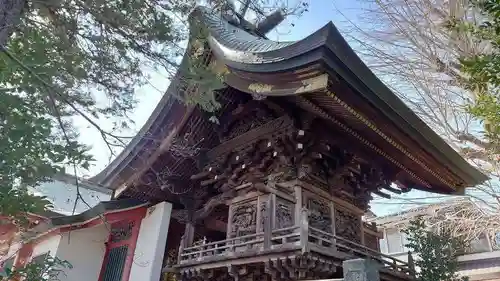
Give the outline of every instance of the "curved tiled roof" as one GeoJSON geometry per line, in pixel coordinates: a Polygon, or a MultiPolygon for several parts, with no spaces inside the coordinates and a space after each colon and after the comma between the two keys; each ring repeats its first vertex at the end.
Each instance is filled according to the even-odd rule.
{"type": "Polygon", "coordinates": [[[426,124],[373,73],[356,54],[331,22],[304,39],[294,42],[278,43],[258,37],[231,25],[217,17],[205,8],[200,8],[194,12],[207,20],[210,33],[210,45],[218,58],[234,69],[257,73],[276,72],[294,69],[299,66],[315,62],[325,63],[333,71],[370,104],[379,109],[406,134],[437,158],[444,165],[465,178],[467,186],[478,184],[486,180],[485,176],[470,165],[426,124]],[[246,39],[250,41],[248,43],[242,42],[246,39]]]}
{"type": "Polygon", "coordinates": [[[200,6],[195,9],[191,15],[191,18],[196,18],[203,22],[203,23],[209,30],[211,36],[215,38],[224,46],[234,51],[241,51],[247,53],[263,53],[281,49],[295,43],[297,41],[281,42],[273,41],[252,33],[232,24],[225,20],[221,19],[221,17],[215,13],[211,12],[209,8],[200,6]]]}
{"type": "MultiPolygon", "coordinates": [[[[277,42],[270,40],[234,25],[204,7],[197,7],[191,15],[191,19],[198,19],[209,29],[209,44],[216,59],[224,63],[231,71],[244,73],[246,77],[258,74],[269,73],[281,73],[317,63],[325,67],[324,73],[332,74],[346,83],[366,105],[377,109],[378,114],[393,125],[403,136],[408,137],[422,149],[437,159],[441,166],[445,167],[461,178],[467,186],[474,185],[482,182],[487,178],[471,166],[455,151],[447,144],[412,111],[381,81],[370,70],[356,54],[331,22],[304,39],[293,42],[277,42]]],[[[173,91],[179,91],[179,79],[175,78],[164,96],[148,120],[139,133],[119,156],[103,171],[92,179],[100,184],[110,185],[141,151],[147,142],[144,138],[145,134],[158,134],[158,127],[165,126],[167,120],[173,120],[172,112],[176,102],[172,95],[173,91]]],[[[234,85],[228,80],[229,85],[239,89],[243,88],[234,85]]],[[[182,114],[189,114],[185,108],[182,114]]],[[[296,95],[291,90],[288,95],[296,95]]],[[[240,81],[247,78],[238,77],[240,81]]],[[[251,84],[253,78],[247,80],[251,84]]]]}
{"type": "Polygon", "coordinates": [[[326,32],[333,24],[331,23],[307,37],[301,40],[296,41],[280,42],[274,41],[250,32],[232,24],[222,18],[205,7],[197,7],[191,15],[191,18],[199,19],[208,28],[210,36],[209,42],[213,52],[218,55],[218,59],[222,60],[230,65],[234,63],[251,64],[262,64],[288,60],[293,57],[296,57],[325,43],[326,32]]]}

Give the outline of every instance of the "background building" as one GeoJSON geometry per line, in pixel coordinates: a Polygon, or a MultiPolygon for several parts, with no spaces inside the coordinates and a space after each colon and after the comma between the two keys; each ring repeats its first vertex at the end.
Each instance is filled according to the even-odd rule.
{"type": "MultiPolygon", "coordinates": [[[[380,240],[380,248],[382,253],[407,261],[409,249],[405,246],[407,243],[406,238],[406,234],[402,232],[411,221],[419,216],[423,216],[429,218],[446,216],[447,212],[457,208],[464,207],[468,209],[474,208],[481,212],[480,207],[475,204],[472,200],[466,199],[455,199],[437,204],[432,204],[421,207],[411,209],[404,212],[386,216],[368,218],[367,221],[376,223],[379,229],[383,234],[383,239],[380,240]]],[[[460,274],[464,276],[468,276],[471,280],[500,280],[500,228],[498,233],[489,234],[483,233],[478,233],[470,243],[470,246],[462,256],[458,257],[460,274]]]]}
{"type": "Polygon", "coordinates": [[[28,232],[19,233],[15,227],[11,227],[9,232],[5,231],[8,226],[2,224],[2,235],[10,237],[9,241],[3,241],[0,245],[2,252],[1,259],[2,269],[22,267],[31,262],[44,262],[47,256],[56,257],[72,265],[57,277],[60,281],[87,281],[92,280],[119,281],[123,280],[146,281],[160,281],[164,250],[167,242],[172,204],[164,202],[157,204],[144,203],[133,199],[126,200],[101,202],[92,208],[76,215],[66,216],[56,214],[52,217],[30,214],[31,226],[28,232]]]}
{"type": "Polygon", "coordinates": [[[81,213],[103,201],[107,201],[111,199],[112,194],[112,190],[108,189],[82,178],[78,178],[78,184],[82,198],[85,202],[80,199],[76,203],[76,209],[75,206],[75,201],[77,197],[77,180],[75,176],[67,174],[58,174],[53,177],[51,181],[44,182],[37,186],[30,188],[33,193],[45,196],[52,202],[53,206],[52,211],[62,214],[69,215],[73,214],[73,208],[75,208],[74,213],[77,214],[81,213]]]}

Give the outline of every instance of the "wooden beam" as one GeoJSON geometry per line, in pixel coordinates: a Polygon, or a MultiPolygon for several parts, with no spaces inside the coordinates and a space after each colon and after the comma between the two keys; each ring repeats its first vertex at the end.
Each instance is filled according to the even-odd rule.
{"type": "Polygon", "coordinates": [[[382,188],[394,193],[399,194],[400,194],[403,192],[399,189],[392,188],[390,185],[384,185],[380,187],[382,187],[382,188]]]}
{"type": "Polygon", "coordinates": [[[384,193],[380,191],[373,191],[373,193],[381,197],[388,199],[389,199],[392,197],[388,194],[384,193]]]}
{"type": "Polygon", "coordinates": [[[227,229],[227,223],[223,221],[219,220],[218,220],[215,218],[207,218],[204,224],[206,228],[212,230],[221,232],[226,233],[227,229]]]}
{"type": "Polygon", "coordinates": [[[210,174],[210,172],[206,171],[202,171],[202,172],[195,174],[194,174],[189,178],[192,180],[198,180],[208,177],[210,174]]]}

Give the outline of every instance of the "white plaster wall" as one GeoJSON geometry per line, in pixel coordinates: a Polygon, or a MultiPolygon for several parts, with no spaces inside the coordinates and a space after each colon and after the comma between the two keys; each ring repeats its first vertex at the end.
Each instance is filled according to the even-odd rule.
{"type": "Polygon", "coordinates": [[[167,237],[172,207],[171,203],[163,202],[149,208],[145,218],[142,220],[134,255],[134,261],[132,265],[129,281],[158,281],[160,278],[164,253],[167,241],[167,237]]]}
{"type": "Polygon", "coordinates": [[[60,281],[97,281],[99,277],[100,272],[105,253],[105,243],[108,239],[109,233],[107,226],[103,224],[95,227],[71,231],[63,234],[61,240],[57,253],[58,258],[68,261],[72,266],[72,268],[65,270],[65,275],[59,276],[60,281]]]}
{"type": "Polygon", "coordinates": [[[51,256],[56,256],[61,239],[61,235],[55,235],[47,239],[42,240],[41,242],[37,244],[33,247],[33,251],[31,257],[33,258],[43,254],[50,253],[51,256]]]}
{"type": "MultiPolygon", "coordinates": [[[[75,207],[76,193],[76,186],[73,184],[57,180],[44,182],[37,186],[29,188],[32,193],[45,196],[50,200],[53,206],[52,210],[66,215],[71,215],[74,207],[75,207]]],[[[82,184],[80,186],[80,193],[87,204],[88,204],[92,207],[103,201],[111,200],[111,192],[102,192],[90,189],[86,185],[82,184]]],[[[78,214],[83,212],[90,208],[80,200],[76,203],[75,213],[78,214]]]]}

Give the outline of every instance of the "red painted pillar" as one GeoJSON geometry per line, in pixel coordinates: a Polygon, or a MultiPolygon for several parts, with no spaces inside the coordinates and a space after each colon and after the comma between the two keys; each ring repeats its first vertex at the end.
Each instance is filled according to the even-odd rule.
{"type": "Polygon", "coordinates": [[[130,276],[131,267],[132,267],[134,255],[136,247],[138,237],[141,223],[142,221],[142,217],[139,219],[135,220],[134,227],[133,225],[131,236],[128,242],[128,251],[127,258],[125,263],[122,281],[128,281],[130,276]]]}
{"type": "Polygon", "coordinates": [[[2,241],[2,245],[0,247],[0,256],[6,256],[8,252],[17,231],[17,227],[15,225],[11,224],[3,224],[5,225],[0,225],[0,241],[2,241]]]}
{"type": "Polygon", "coordinates": [[[131,211],[113,215],[112,221],[114,221],[111,225],[111,232],[107,243],[106,244],[106,251],[102,266],[99,280],[103,281],[105,276],[104,275],[106,271],[106,266],[113,266],[108,264],[109,255],[111,251],[116,248],[126,246],[127,248],[127,254],[124,262],[121,281],[128,281],[132,265],[139,232],[142,220],[144,218],[147,209],[145,207],[131,211]]]}
{"type": "Polygon", "coordinates": [[[33,252],[33,245],[30,243],[22,245],[22,246],[18,252],[17,256],[14,263],[14,268],[21,268],[25,266],[29,261],[33,252]]]}
{"type": "MultiPolygon", "coordinates": [[[[30,259],[33,252],[33,244],[30,243],[22,245],[17,254],[17,256],[14,262],[13,269],[20,268],[22,268],[27,265],[30,259]]],[[[20,276],[15,276],[17,277],[14,277],[13,281],[17,281],[20,280],[20,276]]]]}

